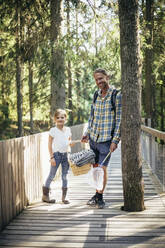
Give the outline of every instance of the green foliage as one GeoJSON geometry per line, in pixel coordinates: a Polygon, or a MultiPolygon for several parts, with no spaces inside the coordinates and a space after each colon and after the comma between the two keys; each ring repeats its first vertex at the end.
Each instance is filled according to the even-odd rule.
{"type": "Polygon", "coordinates": [[[165,18],[164,13],[165,9],[163,1],[154,1],[152,6],[153,12],[151,16],[151,21],[147,22],[145,13],[146,9],[145,5],[141,6],[140,18],[141,24],[141,40],[143,67],[142,82],[143,80],[143,97],[142,101],[143,105],[143,109],[142,116],[146,118],[145,107],[145,94],[148,94],[145,91],[145,71],[146,61],[145,52],[147,48],[151,52],[152,56],[151,66],[152,70],[151,85],[152,90],[151,94],[152,100],[151,102],[153,106],[152,109],[153,114],[152,115],[152,127],[162,131],[164,131],[165,108],[165,104],[164,100],[165,96],[165,74],[164,70],[165,66],[165,42],[164,44],[165,36],[165,18]],[[147,25],[152,25],[153,29],[152,36],[147,28],[147,25]],[[148,41],[150,38],[151,42],[149,44],[148,41]]]}
{"type": "MultiPolygon", "coordinates": [[[[120,88],[120,56],[119,35],[118,10],[117,1],[94,1],[83,1],[75,0],[69,1],[70,7],[70,32],[67,34],[67,28],[66,1],[64,1],[64,13],[62,29],[63,35],[58,44],[58,49],[60,48],[64,57],[54,58],[56,65],[59,59],[64,59],[65,75],[60,74],[60,67],[57,72],[60,77],[60,81],[57,77],[57,83],[64,86],[67,94],[69,86],[67,76],[67,61],[71,61],[72,93],[72,109],[69,109],[69,100],[66,96],[66,108],[69,114],[73,114],[73,124],[79,124],[87,121],[89,116],[90,106],[96,86],[93,76],[93,71],[99,67],[105,68],[109,72],[110,78],[110,85],[120,88]]],[[[35,1],[31,0],[29,1],[21,0],[21,5],[22,43],[19,51],[23,66],[23,118],[25,134],[29,134],[27,124],[30,119],[30,107],[29,98],[30,94],[28,80],[29,82],[29,63],[32,63],[33,75],[33,81],[31,98],[33,105],[33,118],[35,125],[34,132],[45,130],[43,126],[39,127],[39,122],[49,123],[50,117],[50,96],[51,92],[50,81],[51,73],[50,18],[50,1],[45,0],[35,1]]],[[[17,25],[16,14],[17,1],[0,1],[1,38],[0,41],[0,111],[1,117],[0,124],[1,138],[13,137],[16,133],[15,131],[17,119],[17,100],[16,77],[16,29],[17,25]],[[13,134],[9,131],[13,121],[14,125],[13,134]]],[[[162,130],[162,105],[165,101],[160,99],[161,84],[164,88],[165,76],[164,70],[165,66],[164,41],[165,37],[164,12],[163,1],[158,1],[155,6],[154,25],[154,44],[149,48],[154,50],[153,67],[153,74],[155,82],[156,116],[157,121],[156,128],[162,130]]],[[[146,57],[144,52],[147,45],[146,40],[148,36],[145,33],[145,26],[144,9],[140,10],[142,63],[146,57]]],[[[144,106],[142,114],[145,118],[144,106]]],[[[143,69],[143,83],[144,81],[144,71],[143,69]]],[[[53,71],[56,77],[57,71],[53,71]]],[[[49,128],[48,123],[45,128],[49,128]]]]}

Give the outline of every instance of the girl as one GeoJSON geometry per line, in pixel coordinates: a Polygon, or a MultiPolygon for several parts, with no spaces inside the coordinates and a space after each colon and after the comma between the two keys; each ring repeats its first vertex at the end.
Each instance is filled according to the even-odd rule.
{"type": "Polygon", "coordinates": [[[43,192],[42,201],[49,203],[55,203],[54,199],[51,200],[49,197],[49,187],[51,183],[55,176],[60,164],[61,164],[62,168],[62,202],[65,204],[69,204],[69,201],[64,198],[66,198],[68,181],[67,180],[67,176],[69,168],[69,162],[68,164],[67,154],[69,147],[74,145],[73,141],[71,144],[71,131],[69,127],[64,126],[67,116],[66,111],[62,109],[57,109],[54,115],[54,119],[56,126],[50,129],[49,134],[48,146],[50,157],[50,161],[51,165],[50,172],[44,186],[43,187],[43,192]]]}

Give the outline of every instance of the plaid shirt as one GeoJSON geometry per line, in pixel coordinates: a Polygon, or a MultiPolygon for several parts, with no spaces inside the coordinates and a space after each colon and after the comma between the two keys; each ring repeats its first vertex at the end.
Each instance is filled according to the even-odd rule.
{"type": "Polygon", "coordinates": [[[101,96],[101,91],[99,90],[97,99],[96,99],[95,103],[92,104],[91,109],[93,106],[94,112],[94,118],[92,112],[92,110],[89,118],[88,125],[87,133],[93,141],[98,142],[98,143],[108,141],[112,139],[112,142],[118,144],[120,140],[120,133],[121,113],[121,93],[119,92],[116,96],[115,107],[116,105],[116,116],[114,110],[112,110],[113,107],[111,103],[111,98],[113,89],[109,87],[107,94],[103,99],[101,96]],[[112,133],[113,129],[114,131],[113,137],[112,138],[112,133]]]}

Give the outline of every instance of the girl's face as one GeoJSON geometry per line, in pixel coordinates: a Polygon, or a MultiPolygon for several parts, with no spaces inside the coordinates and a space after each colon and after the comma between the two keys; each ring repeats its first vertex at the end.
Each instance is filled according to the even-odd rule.
{"type": "Polygon", "coordinates": [[[61,126],[65,124],[66,120],[66,116],[63,114],[59,114],[56,118],[55,116],[55,121],[57,126],[61,126]]]}
{"type": "Polygon", "coordinates": [[[109,87],[108,80],[108,76],[107,76],[102,73],[95,73],[94,76],[96,83],[99,89],[103,90],[108,88],[109,87]]]}

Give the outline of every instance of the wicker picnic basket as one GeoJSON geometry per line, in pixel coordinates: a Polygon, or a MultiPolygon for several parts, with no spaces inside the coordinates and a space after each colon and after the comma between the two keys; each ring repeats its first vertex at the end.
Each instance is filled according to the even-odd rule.
{"type": "Polygon", "coordinates": [[[84,165],[80,167],[72,163],[72,161],[69,161],[70,166],[73,174],[75,176],[86,174],[88,173],[88,172],[91,168],[91,164],[89,163],[84,165]]]}
{"type": "Polygon", "coordinates": [[[94,152],[90,149],[86,150],[83,150],[79,152],[75,153],[69,155],[68,160],[69,158],[69,163],[72,171],[75,176],[81,175],[83,174],[87,174],[88,172],[91,168],[91,164],[95,162],[95,156],[94,152]]]}

